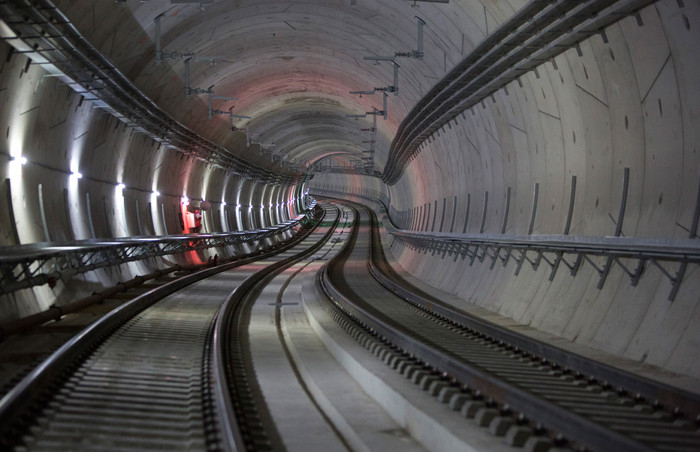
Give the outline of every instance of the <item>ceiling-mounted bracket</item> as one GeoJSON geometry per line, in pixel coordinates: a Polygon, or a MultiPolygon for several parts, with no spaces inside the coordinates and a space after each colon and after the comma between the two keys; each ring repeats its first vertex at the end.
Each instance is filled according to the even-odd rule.
{"type": "Polygon", "coordinates": [[[417,20],[417,49],[405,52],[395,52],[393,56],[373,56],[365,57],[362,59],[373,61],[377,64],[382,61],[389,61],[394,62],[395,58],[412,58],[422,60],[424,56],[423,27],[427,24],[424,20],[417,16],[413,18],[417,20]]]}
{"type": "Polygon", "coordinates": [[[398,84],[398,70],[400,66],[394,61],[392,60],[394,67],[394,75],[393,84],[385,87],[375,87],[371,90],[367,90],[349,91],[349,94],[358,95],[360,98],[364,95],[370,95],[374,94],[379,91],[386,93],[394,93],[395,96],[398,96],[399,89],[398,84]]]}
{"type": "Polygon", "coordinates": [[[232,115],[231,111],[232,107],[227,111],[217,110],[219,109],[213,109],[213,100],[227,100],[234,101],[238,99],[230,97],[224,96],[220,96],[214,95],[213,89],[215,85],[212,85],[205,91],[208,95],[208,119],[212,119],[213,115],[232,115]]]}
{"type": "Polygon", "coordinates": [[[384,120],[386,120],[388,115],[387,102],[388,95],[384,91],[383,94],[383,109],[381,110],[376,109],[376,107],[373,107],[373,111],[364,113],[367,115],[373,115],[376,117],[377,115],[382,116],[384,120]]]}

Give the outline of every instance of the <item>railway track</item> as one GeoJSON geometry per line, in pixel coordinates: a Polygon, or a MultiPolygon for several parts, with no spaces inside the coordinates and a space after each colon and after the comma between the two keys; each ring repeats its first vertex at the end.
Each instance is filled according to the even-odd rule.
{"type": "MultiPolygon", "coordinates": [[[[263,238],[274,237],[277,247],[283,247],[296,240],[298,234],[303,232],[302,220],[294,220],[262,230],[241,233],[210,235],[206,237],[223,237],[221,251],[230,251],[225,246],[226,242],[243,241],[245,236],[253,244],[251,251],[244,254],[236,254],[220,259],[211,258],[207,263],[189,265],[174,265],[124,281],[83,298],[59,305],[52,305],[48,309],[32,315],[0,324],[0,400],[27,375],[61,346],[86,327],[112,310],[149,291],[205,268],[247,259],[259,255],[263,250],[258,248],[263,238]]],[[[16,249],[10,255],[17,257],[26,251],[27,266],[42,267],[38,262],[30,263],[32,254],[43,254],[49,260],[56,250],[71,248],[77,257],[81,252],[90,257],[95,249],[105,245],[104,240],[87,240],[75,244],[51,246],[51,252],[42,252],[39,245],[16,249]]],[[[152,238],[137,238],[119,241],[129,247],[145,242],[153,242],[152,238]]],[[[202,235],[198,235],[193,243],[193,249],[202,244],[202,235]]],[[[172,242],[183,242],[186,236],[178,237],[169,236],[172,242]]],[[[111,243],[118,248],[119,243],[111,243]]]]}
{"type": "Polygon", "coordinates": [[[700,436],[696,421],[698,397],[603,366],[471,317],[406,284],[385,262],[373,213],[357,204],[339,208],[327,206],[318,227],[283,249],[224,268],[209,269],[166,284],[127,303],[69,342],[0,401],[0,436],[3,450],[283,450],[315,443],[346,450],[381,447],[371,441],[386,434],[354,429],[363,423],[362,416],[341,411],[352,407],[332,398],[349,388],[319,376],[298,353],[317,357],[319,352],[296,349],[302,330],[285,330],[285,322],[300,322],[305,316],[300,293],[308,276],[321,269],[314,278],[331,298],[324,306],[338,324],[375,355],[462,416],[470,419],[510,445],[537,450],[558,447],[579,450],[700,450],[700,436]],[[290,412],[289,398],[294,391],[306,393],[310,402],[300,411],[327,425],[324,442],[286,437],[310,421],[290,412]],[[279,370],[283,360],[290,370],[279,370]]]}
{"type": "Polygon", "coordinates": [[[379,244],[374,214],[364,207],[353,205],[357,223],[342,252],[318,275],[318,282],[331,301],[326,308],[338,322],[363,345],[395,369],[462,415],[487,428],[494,436],[504,436],[507,444],[532,448],[565,447],[581,450],[644,450],[687,451],[700,450],[700,434],[697,415],[700,411],[700,396],[686,392],[603,365],[470,317],[411,287],[388,269],[379,244]]]}
{"type": "MultiPolygon", "coordinates": [[[[256,397],[254,377],[245,363],[246,349],[239,347],[238,355],[230,350],[229,344],[245,344],[245,340],[231,336],[243,332],[230,326],[244,323],[246,306],[240,304],[250,289],[270,274],[295,262],[317,249],[329,236],[336,224],[336,220],[317,229],[308,228],[296,242],[260,256],[205,270],[166,284],[141,296],[113,311],[69,341],[0,400],[0,444],[3,449],[31,450],[263,450],[269,443],[266,431],[255,424],[259,409],[256,397]]],[[[337,218],[337,209],[328,208],[323,216],[337,218]]]]}

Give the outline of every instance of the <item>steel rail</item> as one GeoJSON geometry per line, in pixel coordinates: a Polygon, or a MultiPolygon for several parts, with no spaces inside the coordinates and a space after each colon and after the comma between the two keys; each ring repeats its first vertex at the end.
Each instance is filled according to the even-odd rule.
{"type": "MultiPolygon", "coordinates": [[[[263,419],[270,416],[262,413],[267,410],[263,402],[256,395],[259,391],[247,344],[247,326],[244,319],[262,287],[277,275],[295,263],[313,254],[329,240],[340,221],[340,210],[336,207],[336,216],[326,233],[310,247],[272,264],[267,266],[242,282],[230,295],[222,307],[217,319],[214,332],[217,339],[215,360],[219,365],[217,373],[217,381],[228,383],[218,391],[217,397],[232,401],[222,406],[231,407],[224,418],[237,427],[229,439],[235,443],[235,450],[242,451],[267,450],[270,445],[269,437],[274,426],[266,426],[263,419]],[[264,441],[261,436],[267,437],[264,441]]],[[[319,222],[325,218],[326,212],[319,222]]]]}
{"type": "Polygon", "coordinates": [[[452,320],[467,327],[481,332],[497,341],[502,341],[508,346],[514,347],[542,358],[552,365],[559,366],[593,376],[599,381],[605,382],[612,387],[623,388],[629,392],[640,395],[646,399],[658,401],[665,406],[678,408],[692,417],[700,412],[695,413],[700,407],[700,395],[639,375],[634,374],[612,366],[563,349],[554,345],[528,337],[483,319],[461,311],[412,285],[402,278],[387,262],[376,225],[378,217],[368,208],[373,225],[370,246],[370,258],[367,263],[370,273],[379,283],[404,300],[422,309],[452,320]]]}
{"type": "MultiPolygon", "coordinates": [[[[547,389],[532,389],[538,385],[528,382],[537,371],[541,376],[539,385],[560,380],[548,370],[554,368],[544,361],[539,369],[519,360],[520,352],[502,354],[488,346],[497,342],[484,338],[482,333],[470,331],[466,336],[472,336],[485,346],[483,350],[477,351],[478,342],[468,346],[452,343],[456,340],[469,341],[462,331],[469,331],[448,318],[433,314],[421,323],[410,321],[408,316],[409,308],[403,308],[399,311],[388,306],[396,306],[391,300],[382,301],[381,306],[360,301],[354,287],[351,296],[335,285],[335,278],[344,279],[338,266],[348,259],[357,241],[357,226],[353,231],[340,255],[326,265],[318,276],[318,282],[336,307],[374,336],[386,352],[379,353],[386,361],[391,354],[426,364],[434,375],[442,375],[441,380],[462,384],[484,392],[484,397],[491,397],[497,404],[524,415],[529,419],[561,434],[578,445],[601,450],[655,450],[651,444],[670,444],[671,438],[668,430],[671,425],[647,413],[648,420],[654,422],[659,433],[650,430],[650,439],[638,439],[632,434],[617,430],[616,422],[641,411],[610,402],[606,407],[627,412],[605,421],[597,419],[595,414],[585,414],[585,410],[566,408],[570,399],[559,395],[548,396],[547,389]],[[502,377],[511,374],[521,367],[527,371],[522,377],[502,377]],[[489,365],[486,356],[492,353],[496,362],[489,365]],[[407,325],[411,323],[421,330],[414,332],[407,325]],[[435,332],[428,332],[426,321],[435,332]],[[505,361],[513,359],[510,367],[505,361]]],[[[571,383],[570,387],[585,395],[581,400],[604,404],[607,397],[580,388],[577,384],[571,383]]],[[[697,435],[685,432],[681,426],[673,426],[685,441],[685,447],[698,442],[697,435]]],[[[426,311],[416,310],[415,319],[423,318],[426,311]]],[[[501,343],[498,348],[506,351],[512,349],[501,343]]],[[[381,297],[374,300],[386,300],[381,297]]]]}
{"type": "MultiPolygon", "coordinates": [[[[0,401],[0,444],[7,446],[15,443],[21,435],[28,422],[34,415],[30,414],[65,381],[72,372],[101,344],[116,331],[136,316],[167,296],[203,279],[240,266],[277,255],[300,244],[315,228],[309,228],[302,235],[287,245],[256,256],[196,272],[165,284],[148,292],[115,309],[85,329],[61,347],[39,366],[7,393],[0,401]]],[[[207,384],[226,384],[215,378],[221,371],[215,367],[221,364],[212,361],[209,376],[214,378],[203,382],[207,384]]],[[[222,431],[217,433],[219,441],[225,441],[233,435],[222,431]]],[[[231,407],[213,407],[217,413],[231,412],[231,407]]],[[[219,397],[213,396],[212,403],[227,403],[219,397]]],[[[229,428],[228,423],[218,422],[219,428],[229,428]]],[[[211,390],[215,394],[220,394],[225,390],[216,388],[211,390]]],[[[209,339],[214,339],[214,330],[210,329],[209,339]]],[[[210,347],[208,351],[210,359],[214,349],[210,347]]],[[[211,422],[211,418],[204,421],[211,422]]]]}
{"type": "Polygon", "coordinates": [[[401,124],[392,142],[382,178],[389,185],[396,184],[406,165],[419,151],[420,145],[430,136],[467,109],[481,102],[495,92],[538,66],[573,47],[580,51],[578,43],[598,33],[604,34],[605,28],[655,1],[651,0],[590,0],[582,2],[567,0],[550,1],[533,0],[488,36],[417,103],[401,124]]]}
{"type": "Polygon", "coordinates": [[[323,272],[319,274],[320,283],[329,298],[345,313],[376,332],[383,339],[402,350],[406,354],[415,356],[441,372],[445,372],[459,381],[473,387],[491,389],[486,395],[491,395],[501,403],[509,405],[513,410],[521,412],[551,428],[600,450],[633,451],[645,451],[650,452],[654,449],[608,429],[582,416],[574,415],[569,411],[555,404],[538,397],[527,391],[503,381],[476,367],[457,361],[449,354],[417,340],[409,334],[395,328],[390,322],[386,322],[353,302],[333,286],[329,274],[329,266],[325,266],[323,272]]]}
{"type": "Polygon", "coordinates": [[[95,101],[97,106],[110,111],[113,116],[142,131],[158,142],[166,144],[242,177],[259,181],[266,184],[294,185],[305,181],[309,176],[305,174],[278,174],[247,162],[230,151],[206,139],[175,120],[144,94],[118,69],[91,44],[86,40],[64,14],[49,0],[1,0],[0,5],[0,37],[50,72],[58,76],[89,100],[95,101]]]}

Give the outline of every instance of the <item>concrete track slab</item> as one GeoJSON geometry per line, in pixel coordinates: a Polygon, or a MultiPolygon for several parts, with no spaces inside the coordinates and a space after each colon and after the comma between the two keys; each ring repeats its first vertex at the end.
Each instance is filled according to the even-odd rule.
{"type": "Polygon", "coordinates": [[[302,261],[279,274],[262,290],[251,312],[249,335],[254,366],[261,390],[271,416],[285,448],[290,451],[394,450],[417,451],[423,448],[381,408],[345,370],[327,350],[309,325],[302,303],[302,287],[307,280],[312,280],[324,261],[315,259],[337,252],[342,241],[340,229],[313,258],[302,261]]]}

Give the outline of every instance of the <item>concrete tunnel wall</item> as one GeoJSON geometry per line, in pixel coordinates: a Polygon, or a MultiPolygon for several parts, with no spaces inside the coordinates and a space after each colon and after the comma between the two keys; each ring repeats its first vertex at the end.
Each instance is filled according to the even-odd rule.
{"type": "MultiPolygon", "coordinates": [[[[394,220],[407,229],[484,233],[529,233],[536,185],[538,202],[532,234],[563,234],[574,175],[577,179],[570,235],[605,236],[615,234],[625,168],[629,168],[629,192],[621,232],[627,237],[687,238],[697,202],[700,173],[697,153],[700,64],[694,54],[700,26],[699,3],[663,0],[641,11],[642,26],[629,17],[606,30],[609,43],[596,36],[581,44],[581,57],[572,49],[521,78],[482,103],[467,111],[428,140],[396,185],[386,186],[377,178],[318,173],[308,186],[390,199],[394,220]],[[507,222],[504,210],[510,188],[507,222]]],[[[58,4],[82,34],[163,109],[194,130],[252,162],[284,172],[257,144],[247,147],[243,126],[266,144],[274,143],[295,161],[308,164],[339,152],[359,153],[364,149],[357,122],[344,116],[375,108],[379,96],[349,96],[347,91],[385,85],[392,75],[388,65],[372,66],[361,57],[414,48],[416,13],[427,21],[424,61],[401,60],[400,96],[389,96],[389,119],[378,123],[375,164],[382,171],[397,127],[416,102],[487,34],[523,6],[527,1],[454,0],[447,4],[422,3],[418,9],[403,1],[290,3],[286,1],[215,2],[202,9],[163,1],[112,3],[58,0],[58,4]],[[216,93],[238,97],[235,112],[255,118],[232,133],[222,116],[207,120],[205,97],[183,95],[182,60],[153,64],[154,17],[163,13],[164,51],[188,51],[225,57],[225,62],[192,70],[193,86],[216,86],[216,93]]],[[[43,201],[51,240],[120,236],[181,232],[178,217],[181,196],[213,201],[204,221],[207,232],[250,229],[281,221],[296,213],[278,205],[299,195],[302,187],[266,187],[232,176],[164,148],[91,105],[69,89],[2,43],[0,49],[0,153],[26,156],[30,163],[20,170],[15,162],[3,162],[9,182],[0,189],[12,208],[0,221],[3,245],[46,240],[40,213],[43,201]],[[118,182],[127,185],[122,201],[114,195],[118,182]],[[74,168],[86,175],[79,181],[67,177],[74,168]],[[9,212],[14,213],[19,237],[15,238],[9,212]],[[153,189],[163,194],[153,200],[153,189]]],[[[489,270],[487,264],[469,265],[403,248],[397,241],[392,250],[402,265],[421,280],[521,322],[575,341],[698,377],[700,366],[692,359],[698,348],[698,268],[690,266],[675,302],[668,302],[669,282],[651,267],[636,289],[616,266],[601,291],[596,288],[597,274],[586,265],[574,279],[561,269],[552,283],[545,265],[535,272],[525,265],[517,278],[512,263],[489,270]]],[[[43,287],[2,301],[2,313],[12,316],[28,313],[87,289],[58,287],[58,292],[43,287]]],[[[147,271],[161,262],[142,262],[99,272],[83,285],[101,285],[147,271]]]]}
{"type": "MultiPolygon", "coordinates": [[[[694,3],[681,11],[676,2],[660,2],[641,11],[642,26],[631,16],[606,29],[608,44],[598,35],[581,44],[582,56],[572,49],[521,78],[522,88],[515,81],[483,103],[468,110],[431,137],[395,186],[388,187],[395,219],[403,219],[401,228],[437,232],[509,234],[564,234],[574,178],[575,198],[569,233],[576,236],[615,236],[622,197],[625,168],[629,168],[629,188],[621,228],[621,236],[664,239],[696,237],[698,231],[689,231],[700,193],[700,133],[697,126],[700,120],[700,62],[697,51],[700,4],[694,3]],[[535,208],[533,228],[529,230],[535,208]]],[[[636,288],[621,268],[615,265],[602,290],[597,289],[598,273],[588,264],[573,278],[564,267],[550,283],[547,264],[534,271],[527,263],[515,277],[516,259],[490,270],[490,261],[475,264],[409,249],[396,242],[392,250],[405,269],[425,282],[458,296],[465,304],[474,303],[541,330],[618,355],[700,377],[700,364],[695,358],[700,341],[699,270],[696,265],[688,269],[675,301],[667,300],[672,284],[658,269],[650,267],[636,288]]],[[[343,189],[340,178],[315,178],[310,186],[358,193],[351,180],[343,189]]]]}
{"type": "MultiPolygon", "coordinates": [[[[267,186],[234,176],[161,145],[99,109],[56,78],[48,77],[38,65],[28,64],[28,57],[14,53],[4,41],[0,46],[0,121],[3,131],[0,141],[0,152],[7,157],[0,160],[0,169],[6,176],[0,190],[4,207],[0,222],[0,246],[49,241],[57,242],[97,238],[182,234],[182,197],[186,196],[196,204],[204,198],[213,204],[204,214],[202,233],[223,232],[260,228],[283,222],[298,214],[297,205],[288,203],[294,195],[294,186],[267,186]],[[27,158],[27,165],[11,158],[20,156],[27,158]],[[74,170],[83,174],[81,180],[71,175],[74,170]],[[256,215],[247,215],[251,205],[256,215]]],[[[204,262],[213,254],[230,255],[233,249],[207,249],[181,256],[168,256],[130,263],[89,273],[58,284],[53,290],[43,286],[1,297],[0,318],[4,320],[34,313],[51,305],[88,295],[94,291],[174,263],[186,264],[204,262]]]]}

